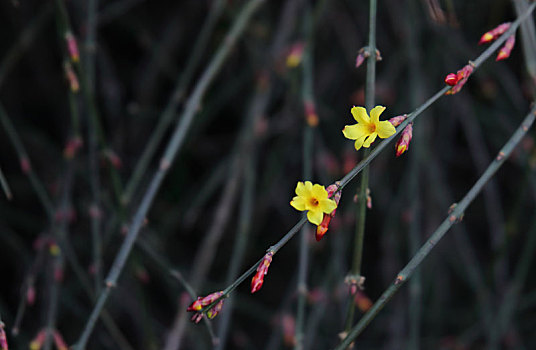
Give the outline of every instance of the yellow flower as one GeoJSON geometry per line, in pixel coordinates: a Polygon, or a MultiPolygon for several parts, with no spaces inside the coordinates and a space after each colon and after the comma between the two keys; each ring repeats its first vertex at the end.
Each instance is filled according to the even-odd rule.
{"type": "Polygon", "coordinates": [[[322,221],[324,213],[329,214],[338,206],[334,200],[328,198],[328,194],[325,188],[318,184],[313,185],[309,180],[304,182],[298,182],[295,191],[297,195],[293,199],[290,203],[294,208],[300,211],[308,210],[307,217],[310,222],[316,225],[320,225],[322,221]]]}
{"type": "Polygon", "coordinates": [[[350,110],[354,118],[358,123],[354,125],[346,125],[342,132],[346,138],[355,140],[355,147],[357,151],[362,147],[368,148],[373,143],[377,136],[381,138],[387,138],[395,134],[396,130],[394,126],[388,121],[380,121],[379,117],[386,107],[381,106],[375,106],[370,112],[370,119],[365,108],[361,107],[354,107],[350,110]]]}

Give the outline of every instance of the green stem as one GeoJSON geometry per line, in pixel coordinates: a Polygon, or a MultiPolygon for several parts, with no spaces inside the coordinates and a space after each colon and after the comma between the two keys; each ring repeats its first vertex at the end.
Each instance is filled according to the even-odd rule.
{"type": "Polygon", "coordinates": [[[428,255],[435,246],[454,224],[462,218],[465,210],[482,190],[485,185],[502,165],[532,125],[535,118],[536,108],[535,106],[525,118],[520,126],[503,147],[496,157],[483,174],[466,194],[460,202],[456,204],[453,210],[448,216],[402,270],[398,274],[398,275],[391,285],[385,291],[336,349],[337,350],[342,350],[347,348],[376,316],[387,303],[400,288],[404,284],[407,279],[411,277],[415,270],[428,255]]]}
{"type": "MultiPolygon", "coordinates": [[[[362,169],[359,191],[357,195],[358,199],[356,214],[357,219],[356,223],[354,243],[354,248],[351,272],[351,284],[360,280],[362,262],[364,239],[366,215],[367,190],[369,182],[369,168],[368,166],[362,169]]],[[[348,305],[345,330],[347,333],[353,325],[356,305],[353,301],[353,295],[350,295],[350,299],[348,305]]],[[[370,149],[366,149],[364,152],[364,157],[368,157],[370,153],[370,149]]]]}
{"type": "MultiPolygon", "coordinates": [[[[353,259],[351,271],[352,279],[358,280],[361,274],[364,239],[366,219],[367,199],[367,191],[369,184],[369,178],[370,168],[367,166],[363,168],[361,178],[358,196],[358,201],[356,213],[357,218],[355,231],[353,259]]],[[[369,112],[374,106],[375,100],[376,57],[376,24],[377,4],[377,0],[370,0],[369,5],[369,40],[368,44],[369,56],[367,60],[366,89],[365,87],[365,102],[366,108],[369,112]]],[[[349,331],[353,323],[356,304],[353,301],[353,295],[350,295],[350,299],[348,306],[345,331],[349,331]]],[[[370,154],[370,149],[366,149],[363,154],[366,159],[370,154]]]]}
{"type": "Polygon", "coordinates": [[[253,0],[246,4],[218,50],[201,77],[187,103],[184,111],[161,160],[159,169],[155,173],[135,214],[126,237],[117,255],[106,279],[106,287],[101,293],[85,326],[81,336],[74,349],[80,350],[84,349],[95,325],[97,319],[121,273],[139,233],[146,216],[160,186],[183,143],[188,129],[209,86],[221,68],[235,43],[242,34],[252,16],[265,0],[253,0]]]}

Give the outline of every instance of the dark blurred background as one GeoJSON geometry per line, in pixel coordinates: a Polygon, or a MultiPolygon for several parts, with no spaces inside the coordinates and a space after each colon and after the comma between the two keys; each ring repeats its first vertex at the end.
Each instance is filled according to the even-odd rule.
{"type": "MultiPolygon", "coordinates": [[[[13,199],[0,198],[0,312],[12,349],[25,349],[41,329],[53,324],[69,345],[76,342],[92,309],[95,291],[104,286],[94,276],[105,278],[185,104],[207,66],[248,1],[187,1],[98,0],[94,44],[87,43],[89,1],[5,1],[0,2],[0,103],[32,165],[33,172],[21,170],[21,158],[4,123],[0,132],[0,167],[12,191],[13,199]],[[123,197],[142,154],[164,112],[173,116],[128,201],[123,197]],[[81,63],[69,63],[64,31],[66,17],[79,44],[81,63]],[[83,68],[91,98],[81,90],[72,92],[65,71],[66,63],[78,77],[83,68]],[[99,117],[101,133],[91,142],[93,112],[99,117]],[[48,212],[36,190],[41,187],[51,201],[48,212]],[[95,241],[102,249],[102,267],[95,263],[95,241]],[[72,155],[68,151],[77,135],[83,144],[72,155]],[[55,243],[63,248],[55,255],[55,243]]],[[[328,185],[343,177],[363,157],[341,133],[343,126],[355,123],[349,111],[353,105],[364,105],[366,64],[355,69],[356,54],[368,43],[368,1],[266,1],[253,16],[202,99],[184,143],[154,201],[138,241],[106,307],[107,321],[99,320],[88,349],[173,349],[178,338],[182,349],[209,349],[211,338],[204,323],[188,324],[184,310],[191,301],[182,283],[169,272],[178,271],[200,296],[222,289],[253,264],[299,220],[300,214],[289,206],[297,181],[307,180],[328,185]],[[312,98],[319,119],[313,133],[313,178],[303,179],[303,136],[306,125],[303,79],[312,78],[312,98]],[[302,55],[301,46],[311,47],[312,73],[286,63],[290,53],[302,55]]],[[[536,349],[536,285],[531,278],[533,247],[529,240],[535,233],[536,155],[532,139],[529,135],[466,212],[463,221],[454,227],[418,269],[417,282],[404,286],[355,343],[358,349],[536,349]]],[[[370,182],[372,208],[367,213],[362,275],[366,277],[361,306],[376,300],[414,253],[447,215],[448,208],[469,190],[528,111],[534,92],[534,40],[523,41],[518,29],[516,46],[509,60],[494,63],[494,55],[477,70],[459,94],[442,98],[417,119],[409,152],[396,159],[392,145],[372,162],[370,182]]],[[[526,1],[488,0],[379,1],[376,43],[383,59],[377,63],[376,103],[387,107],[381,119],[409,113],[444,86],[444,76],[459,69],[485,49],[477,43],[484,32],[516,17],[515,5],[522,6],[526,1]]],[[[248,278],[211,323],[223,349],[278,349],[294,347],[299,240],[297,236],[275,255],[262,289],[251,296],[248,278]]],[[[304,345],[306,349],[334,348],[344,327],[349,296],[344,280],[352,262],[358,180],[354,180],[343,192],[337,214],[322,242],[314,241],[313,225],[309,225],[307,296],[304,345]]]]}

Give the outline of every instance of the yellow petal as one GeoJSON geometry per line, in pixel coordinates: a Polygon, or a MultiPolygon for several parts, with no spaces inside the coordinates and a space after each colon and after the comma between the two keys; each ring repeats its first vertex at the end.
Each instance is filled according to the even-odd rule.
{"type": "Polygon", "coordinates": [[[383,112],[386,108],[387,107],[381,106],[377,106],[373,108],[370,113],[371,115],[371,119],[372,123],[376,124],[376,126],[379,122],[379,117],[383,112]]]}
{"type": "Polygon", "coordinates": [[[367,136],[367,135],[364,136],[356,140],[354,145],[356,150],[358,151],[362,146],[364,141],[367,136]]]}
{"type": "Polygon", "coordinates": [[[365,124],[370,123],[370,119],[365,108],[363,107],[358,107],[354,106],[351,110],[351,113],[356,121],[359,123],[363,123],[365,124]]]}
{"type": "Polygon", "coordinates": [[[368,148],[375,140],[378,134],[375,132],[374,132],[364,141],[363,146],[363,147],[368,148]]]}
{"type": "Polygon", "coordinates": [[[387,138],[391,136],[396,133],[396,129],[395,128],[390,122],[386,121],[381,121],[377,126],[376,131],[378,134],[380,138],[387,138]]]}
{"type": "Polygon", "coordinates": [[[296,187],[295,192],[298,196],[304,196],[306,194],[305,185],[303,182],[298,182],[296,187]]]}
{"type": "Polygon", "coordinates": [[[316,183],[313,187],[313,189],[311,192],[311,196],[315,198],[319,201],[328,197],[328,196],[327,192],[324,186],[317,184],[316,183]]]}
{"type": "Polygon", "coordinates": [[[356,124],[352,125],[346,125],[344,129],[342,131],[345,137],[349,139],[356,140],[369,134],[369,128],[364,124],[356,124]]]}
{"type": "Polygon", "coordinates": [[[302,197],[295,196],[293,199],[290,203],[291,206],[300,211],[304,211],[306,208],[306,200],[302,197]]]}
{"type": "Polygon", "coordinates": [[[306,195],[308,195],[309,196],[313,188],[313,183],[312,185],[311,181],[305,181],[305,187],[306,195]]]}
{"type": "Polygon", "coordinates": [[[324,199],[319,202],[319,208],[321,208],[324,213],[329,214],[337,207],[337,205],[335,201],[331,199],[324,199]]]}
{"type": "Polygon", "coordinates": [[[320,225],[323,219],[323,213],[321,210],[317,210],[315,211],[309,210],[307,213],[307,217],[310,222],[316,225],[320,225]]]}

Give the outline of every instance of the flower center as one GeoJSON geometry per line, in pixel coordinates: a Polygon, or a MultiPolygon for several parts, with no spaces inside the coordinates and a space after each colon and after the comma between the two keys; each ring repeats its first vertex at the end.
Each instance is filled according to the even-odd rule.
{"type": "Polygon", "coordinates": [[[310,200],[310,204],[314,207],[318,206],[319,204],[319,203],[318,199],[317,199],[313,197],[310,200]]]}
{"type": "Polygon", "coordinates": [[[371,134],[375,132],[376,130],[376,125],[374,123],[370,123],[368,126],[369,132],[371,134]]]}

